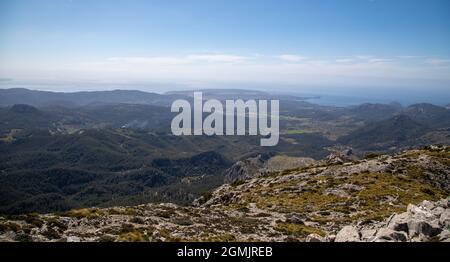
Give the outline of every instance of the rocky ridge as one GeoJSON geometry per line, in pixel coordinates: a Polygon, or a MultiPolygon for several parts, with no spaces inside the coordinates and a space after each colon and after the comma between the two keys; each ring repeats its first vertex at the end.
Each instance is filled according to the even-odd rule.
{"type": "Polygon", "coordinates": [[[95,208],[79,209],[61,213],[8,216],[0,218],[0,241],[279,241],[449,241],[450,147],[432,147],[405,151],[395,155],[370,156],[366,159],[349,161],[316,161],[307,166],[288,170],[268,172],[245,180],[237,180],[230,184],[226,184],[196,200],[192,206],[187,207],[170,204],[150,204],[127,207],[95,208]]]}

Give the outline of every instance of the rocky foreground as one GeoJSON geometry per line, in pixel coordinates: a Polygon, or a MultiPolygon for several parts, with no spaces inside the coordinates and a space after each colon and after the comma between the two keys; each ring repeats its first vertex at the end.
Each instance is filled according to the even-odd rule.
{"type": "Polygon", "coordinates": [[[256,173],[241,179],[234,178],[232,184],[226,184],[196,200],[192,206],[185,207],[172,204],[149,204],[130,207],[90,208],[74,210],[62,213],[17,215],[0,218],[0,241],[280,241],[337,241],[450,241],[450,147],[429,147],[423,149],[406,151],[393,156],[384,155],[378,156],[373,155],[363,160],[346,160],[331,158],[325,161],[313,161],[304,167],[280,171],[256,173]]]}

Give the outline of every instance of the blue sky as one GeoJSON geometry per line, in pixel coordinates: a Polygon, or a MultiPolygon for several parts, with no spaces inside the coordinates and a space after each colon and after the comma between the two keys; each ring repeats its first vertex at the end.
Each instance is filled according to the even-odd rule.
{"type": "Polygon", "coordinates": [[[348,86],[366,88],[380,87],[393,88],[425,88],[450,89],[450,1],[424,0],[296,0],[290,1],[238,0],[180,1],[124,0],[1,0],[0,5],[0,78],[31,83],[69,82],[74,83],[161,83],[196,87],[277,85],[300,89],[307,86],[333,87],[348,86]]]}

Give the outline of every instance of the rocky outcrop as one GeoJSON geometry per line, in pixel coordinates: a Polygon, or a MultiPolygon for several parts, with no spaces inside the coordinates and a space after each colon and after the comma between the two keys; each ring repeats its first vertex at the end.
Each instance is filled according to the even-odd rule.
{"type": "Polygon", "coordinates": [[[335,240],[337,242],[357,242],[361,241],[378,242],[420,242],[441,241],[450,242],[450,200],[447,198],[436,202],[424,201],[418,205],[409,204],[406,212],[398,214],[394,214],[382,222],[368,225],[356,226],[347,226],[341,229],[338,233],[335,240]]]}
{"type": "Polygon", "coordinates": [[[264,162],[270,158],[270,156],[264,155],[258,155],[258,156],[237,162],[231,167],[225,171],[224,182],[227,183],[232,183],[236,181],[244,180],[249,179],[253,177],[258,176],[265,172],[264,167],[264,162]]]}
{"type": "Polygon", "coordinates": [[[340,230],[336,236],[335,241],[336,242],[358,242],[362,239],[360,237],[360,233],[355,226],[346,226],[340,230]]]}
{"type": "MultiPolygon", "coordinates": [[[[195,205],[186,207],[168,203],[162,204],[149,204],[127,207],[94,208],[80,209],[58,214],[34,214],[0,217],[0,241],[212,241],[297,241],[320,242],[381,242],[450,241],[450,211],[448,183],[450,151],[448,147],[431,147],[418,150],[409,150],[392,156],[382,155],[367,159],[336,163],[317,161],[305,167],[287,170],[267,172],[236,183],[226,184],[197,200],[195,205]]],[[[263,160],[263,167],[269,161],[263,160]]]]}
{"type": "Polygon", "coordinates": [[[237,162],[231,167],[225,171],[224,180],[225,183],[230,183],[247,180],[255,177],[262,176],[268,173],[280,171],[288,169],[292,169],[305,167],[314,163],[315,161],[314,159],[305,157],[295,157],[280,155],[274,155],[270,153],[260,154],[258,156],[237,162]]]}

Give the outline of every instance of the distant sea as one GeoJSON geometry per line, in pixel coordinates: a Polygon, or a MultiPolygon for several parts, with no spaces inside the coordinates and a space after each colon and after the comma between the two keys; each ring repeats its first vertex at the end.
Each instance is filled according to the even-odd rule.
{"type": "Polygon", "coordinates": [[[309,98],[306,99],[306,101],[315,104],[326,106],[332,106],[341,107],[354,106],[359,105],[363,103],[385,103],[383,104],[394,102],[396,101],[388,100],[378,99],[359,97],[337,96],[322,95],[320,96],[316,96],[309,98]]]}
{"type": "Polygon", "coordinates": [[[446,106],[450,104],[450,89],[448,90],[439,90],[439,92],[432,90],[424,90],[419,92],[410,90],[401,92],[397,91],[391,91],[391,93],[385,92],[381,92],[378,94],[373,93],[367,94],[357,94],[351,95],[350,92],[340,95],[321,93],[322,94],[306,93],[289,93],[293,95],[304,97],[306,101],[315,104],[326,106],[332,106],[343,107],[359,105],[365,103],[378,103],[385,104],[394,103],[399,103],[404,106],[420,103],[428,103],[440,106],[446,106]]]}
{"type": "Polygon", "coordinates": [[[315,104],[326,106],[332,106],[341,107],[354,106],[359,105],[365,103],[382,103],[380,104],[399,103],[404,106],[408,106],[413,104],[422,103],[428,103],[440,106],[446,106],[450,104],[450,99],[448,96],[434,97],[406,97],[398,96],[390,98],[364,97],[341,96],[327,95],[320,95],[316,96],[306,96],[306,101],[315,104]]]}

